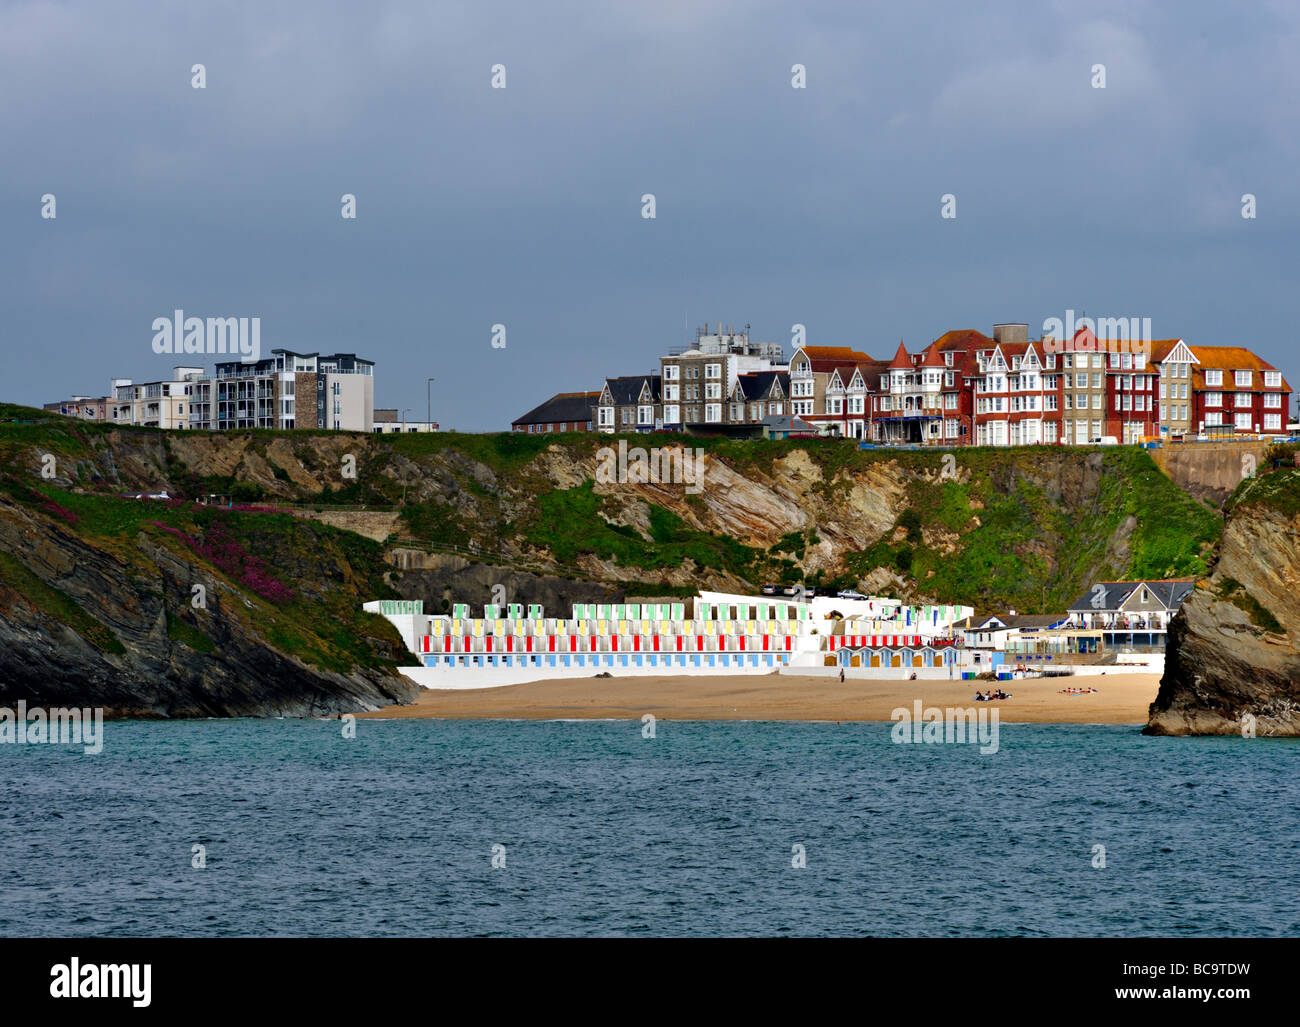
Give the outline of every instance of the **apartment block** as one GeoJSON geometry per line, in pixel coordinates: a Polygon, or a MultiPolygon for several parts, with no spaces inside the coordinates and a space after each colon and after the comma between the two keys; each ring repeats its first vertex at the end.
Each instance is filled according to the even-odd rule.
{"type": "Polygon", "coordinates": [[[677,431],[689,425],[720,426],[728,423],[727,410],[740,375],[770,371],[786,371],[781,344],[777,343],[751,341],[748,324],[740,331],[718,325],[712,332],[707,324],[697,332],[695,342],[687,348],[672,350],[660,360],[660,376],[662,392],[663,428],[677,431]]]}
{"type": "Polygon", "coordinates": [[[178,366],[173,368],[173,376],[171,380],[138,383],[122,378],[112,380],[107,420],[112,423],[169,429],[181,429],[189,426],[192,387],[194,383],[205,374],[203,367],[178,366]]]}
{"type": "Polygon", "coordinates": [[[372,432],[374,427],[373,362],[350,353],[326,355],[275,349],[270,357],[253,363],[234,361],[218,363],[213,374],[193,380],[188,427],[197,430],[281,429],[307,428],[372,432]]]}

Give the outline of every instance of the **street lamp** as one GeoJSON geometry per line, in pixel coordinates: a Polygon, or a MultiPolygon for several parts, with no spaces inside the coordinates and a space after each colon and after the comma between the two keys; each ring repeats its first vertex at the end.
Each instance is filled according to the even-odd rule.
{"type": "Polygon", "coordinates": [[[404,434],[406,430],[406,415],[410,410],[412,408],[405,408],[403,411],[401,420],[402,424],[402,430],[404,434]]]}
{"type": "Polygon", "coordinates": [[[432,431],[431,402],[431,388],[432,384],[436,379],[430,376],[427,380],[428,405],[427,420],[427,430],[432,431]]]}

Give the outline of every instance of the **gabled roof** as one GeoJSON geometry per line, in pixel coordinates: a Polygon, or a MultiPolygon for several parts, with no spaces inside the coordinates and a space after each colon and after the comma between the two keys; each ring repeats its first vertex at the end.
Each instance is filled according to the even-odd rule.
{"type": "Polygon", "coordinates": [[[597,404],[601,395],[600,391],[593,392],[574,392],[557,394],[512,422],[511,425],[584,421],[592,420],[592,407],[597,404]]]}
{"type": "MultiPolygon", "coordinates": [[[[1165,339],[1161,340],[1153,340],[1151,344],[1150,358],[1152,363],[1161,363],[1168,359],[1174,350],[1183,340],[1179,339],[1165,339]]],[[[1188,351],[1191,355],[1193,362],[1197,359],[1188,346],[1188,351]]]]}
{"type": "Polygon", "coordinates": [[[1195,587],[1195,580],[1190,578],[1109,582],[1097,582],[1078,600],[1068,608],[1069,612],[1112,612],[1122,608],[1129,598],[1144,585],[1165,609],[1177,609],[1195,587]],[[1093,605],[1095,596],[1101,596],[1102,606],[1093,605]],[[1105,589],[1103,593],[1095,592],[1098,585],[1105,589]]]}
{"type": "Polygon", "coordinates": [[[817,428],[797,415],[767,415],[760,423],[772,430],[816,434],[817,428]]]}
{"type": "Polygon", "coordinates": [[[760,400],[767,399],[773,391],[774,385],[782,398],[789,393],[789,376],[787,372],[775,371],[756,371],[738,375],[736,388],[745,400],[760,400]]]}
{"type": "Polygon", "coordinates": [[[923,352],[920,366],[925,367],[937,367],[942,368],[947,366],[944,361],[939,349],[937,343],[931,343],[923,352]]]}
{"type": "Polygon", "coordinates": [[[659,375],[638,375],[606,378],[606,387],[614,405],[634,405],[638,403],[645,386],[649,386],[652,401],[658,402],[661,395],[660,383],[661,379],[659,375]]]}
{"type": "Polygon", "coordinates": [[[976,330],[970,329],[948,331],[937,339],[934,344],[940,351],[972,351],[990,347],[994,340],[976,330]]]}
{"type": "MultiPolygon", "coordinates": [[[[847,347],[803,346],[794,354],[803,353],[808,360],[813,371],[820,373],[828,372],[838,366],[861,361],[869,362],[872,358],[866,354],[847,347]]],[[[793,365],[795,357],[791,356],[791,364],[793,365]]]]}

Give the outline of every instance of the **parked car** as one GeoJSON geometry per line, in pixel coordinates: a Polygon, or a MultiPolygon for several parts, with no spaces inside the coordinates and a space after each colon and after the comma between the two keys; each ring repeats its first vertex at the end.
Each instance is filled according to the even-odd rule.
{"type": "Polygon", "coordinates": [[[766,584],[761,586],[760,591],[761,594],[767,596],[774,596],[780,594],[780,586],[772,584],[766,584]]]}
{"type": "Polygon", "coordinates": [[[783,586],[781,593],[783,596],[807,599],[815,597],[817,593],[815,588],[804,585],[783,586]]]}
{"type": "Polygon", "coordinates": [[[854,590],[846,589],[838,592],[837,597],[842,599],[861,600],[865,600],[870,598],[854,590]]]}
{"type": "Polygon", "coordinates": [[[1089,445],[1118,445],[1118,439],[1114,436],[1100,436],[1089,439],[1089,445]]]}

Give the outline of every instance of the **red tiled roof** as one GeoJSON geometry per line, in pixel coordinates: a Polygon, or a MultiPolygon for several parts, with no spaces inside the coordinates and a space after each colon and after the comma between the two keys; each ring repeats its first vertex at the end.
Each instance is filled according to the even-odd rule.
{"type": "MultiPolygon", "coordinates": [[[[1232,393],[1265,390],[1263,372],[1278,370],[1273,366],[1244,347],[1190,346],[1200,363],[1192,366],[1192,389],[1197,390],[1232,393]],[[1249,370],[1253,372],[1251,386],[1238,389],[1233,372],[1237,370],[1249,370]],[[1222,384],[1212,386],[1206,385],[1206,370],[1222,370],[1222,384]]],[[[1292,391],[1286,379],[1281,377],[1281,387],[1269,387],[1267,391],[1292,391]]]]}
{"type": "Polygon", "coordinates": [[[910,370],[914,366],[910,357],[907,352],[904,343],[901,341],[892,362],[888,365],[890,369],[910,370]]]}
{"type": "Polygon", "coordinates": [[[991,347],[993,340],[975,329],[963,329],[946,332],[935,341],[935,345],[942,351],[961,350],[973,351],[973,350],[991,347]]]}
{"type": "Polygon", "coordinates": [[[808,359],[813,371],[821,373],[830,372],[836,367],[861,361],[870,362],[872,358],[866,354],[847,347],[804,346],[800,350],[808,359]]]}

